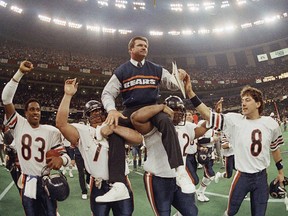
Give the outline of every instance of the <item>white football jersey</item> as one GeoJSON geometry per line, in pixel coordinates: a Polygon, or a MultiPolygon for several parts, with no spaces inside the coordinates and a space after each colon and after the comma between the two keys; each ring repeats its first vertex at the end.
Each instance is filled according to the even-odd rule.
{"type": "MultiPolygon", "coordinates": [[[[230,144],[230,147],[226,149],[221,148],[222,155],[226,157],[228,157],[232,155],[234,155],[234,151],[232,145],[230,144]]],[[[224,144],[230,143],[229,139],[222,131],[221,133],[221,145],[224,144]]]]}
{"type": "Polygon", "coordinates": [[[275,151],[280,145],[285,144],[281,132],[281,130],[277,122],[270,117],[264,116],[260,117],[259,119],[253,120],[246,119],[246,117],[238,113],[218,114],[213,113],[211,116],[212,121],[210,121],[214,127],[219,129],[223,128],[224,132],[229,138],[229,140],[234,150],[235,156],[235,165],[236,169],[242,172],[251,173],[255,173],[260,171],[266,168],[270,165],[270,150],[275,151]]]}
{"type": "Polygon", "coordinates": [[[90,126],[77,123],[71,124],[78,130],[80,137],[79,142],[77,146],[83,158],[85,165],[85,167],[90,174],[95,178],[101,178],[104,180],[109,180],[108,165],[108,153],[109,145],[107,139],[103,138],[100,132],[101,129],[104,125],[94,128],[90,126]]]}
{"type": "Polygon", "coordinates": [[[60,152],[65,150],[63,145],[61,142],[61,135],[60,131],[56,128],[50,125],[41,125],[37,128],[32,128],[26,119],[16,112],[6,123],[12,129],[15,145],[19,160],[20,165],[23,173],[27,175],[41,176],[41,172],[43,168],[46,164],[46,152],[52,148],[56,149],[60,152]]]}
{"type": "MultiPolygon", "coordinates": [[[[90,126],[79,123],[73,123],[72,125],[78,130],[80,137],[79,142],[77,146],[83,158],[85,166],[87,170],[95,179],[100,178],[104,180],[109,180],[108,159],[109,144],[106,138],[101,135],[101,128],[105,126],[105,124],[103,124],[94,128],[90,126]]],[[[129,169],[126,162],[125,175],[129,175],[129,169]]]]}
{"type": "Polygon", "coordinates": [[[176,174],[175,169],[171,169],[170,166],[168,162],[168,157],[163,145],[162,140],[162,136],[160,132],[154,127],[148,134],[144,135],[144,137],[145,145],[147,149],[147,159],[144,163],[144,170],[153,174],[153,175],[165,178],[171,178],[176,177],[176,174]]]}
{"type": "Polygon", "coordinates": [[[176,131],[178,136],[181,149],[181,152],[184,160],[183,160],[185,164],[184,165],[186,164],[186,158],[187,154],[195,154],[197,151],[197,146],[198,145],[194,144],[195,133],[195,129],[197,126],[196,124],[189,122],[186,121],[185,125],[183,126],[175,126],[176,131]]]}

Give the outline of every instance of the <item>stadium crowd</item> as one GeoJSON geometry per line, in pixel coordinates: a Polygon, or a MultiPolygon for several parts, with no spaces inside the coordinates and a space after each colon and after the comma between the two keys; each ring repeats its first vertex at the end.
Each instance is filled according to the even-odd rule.
{"type": "MultiPolygon", "coordinates": [[[[125,61],[126,57],[125,55],[121,57],[110,57],[104,56],[94,53],[83,53],[80,51],[60,50],[52,47],[46,48],[29,45],[19,41],[12,41],[2,40],[0,43],[0,59],[7,59],[16,62],[26,59],[33,61],[35,65],[40,64],[47,64],[50,68],[58,70],[61,67],[69,67],[69,72],[83,70],[87,69],[93,71],[97,74],[105,74],[105,71],[110,76],[116,67],[120,65],[120,63],[125,61]]],[[[237,64],[237,66],[216,66],[210,67],[207,65],[194,65],[189,65],[184,69],[189,72],[193,83],[197,89],[204,91],[214,89],[222,89],[235,87],[254,82],[258,79],[262,79],[267,76],[276,76],[287,71],[288,67],[286,61],[282,61],[279,59],[274,59],[272,64],[265,62],[257,63],[255,67],[237,64]]],[[[45,77],[39,75],[38,79],[48,81],[54,81],[53,77],[48,75],[45,77]]],[[[93,80],[93,75],[90,79],[84,80],[88,85],[92,85],[96,84],[93,80]]],[[[164,62],[167,62],[164,67],[171,71],[171,63],[164,60],[164,62]]],[[[104,88],[105,83],[102,82],[104,88]]]]}
{"type": "MultiPolygon", "coordinates": [[[[51,53],[41,48],[34,48],[21,52],[20,50],[11,49],[11,53],[9,50],[10,47],[1,52],[0,55],[1,64],[0,64],[0,71],[2,75],[0,79],[2,92],[2,103],[0,105],[2,109],[4,107],[9,128],[18,131],[14,133],[20,137],[18,134],[22,134],[21,137],[26,136],[26,129],[20,126],[28,120],[29,125],[26,128],[32,132],[27,132],[32,134],[33,129],[38,128],[40,124],[40,115],[38,116],[32,113],[42,113],[42,122],[54,125],[56,121],[56,126],[60,131],[55,130],[55,140],[57,135],[57,143],[60,141],[60,131],[62,134],[73,146],[78,145],[81,154],[86,154],[90,157],[84,157],[89,162],[85,161],[85,166],[87,164],[97,162],[98,156],[89,154],[86,149],[92,147],[88,144],[95,142],[97,138],[96,130],[99,130],[103,139],[109,136],[109,140],[105,140],[106,150],[108,149],[112,152],[112,146],[109,144],[112,134],[116,133],[121,136],[121,131],[123,132],[123,138],[135,144],[143,142],[142,137],[138,132],[142,133],[144,136],[147,148],[147,154],[154,155],[150,152],[157,152],[158,150],[149,150],[148,143],[151,144],[149,141],[149,133],[157,128],[161,134],[153,140],[159,145],[158,138],[163,138],[165,133],[166,135],[169,134],[169,143],[171,142],[172,134],[175,131],[175,139],[178,141],[180,146],[180,137],[187,137],[187,133],[183,131],[183,135],[178,136],[176,132],[177,126],[184,121],[186,109],[180,97],[174,96],[173,101],[168,105],[167,100],[173,100],[169,96],[172,93],[168,90],[161,89],[161,96],[158,91],[160,87],[152,88],[150,87],[145,89],[150,90],[143,94],[143,83],[138,82],[138,91],[142,91],[138,96],[139,101],[142,102],[148,97],[150,92],[154,91],[152,105],[148,105],[144,103],[140,105],[144,105],[139,109],[139,104],[134,105],[137,109],[128,111],[131,112],[131,123],[134,127],[139,132],[133,130],[125,125],[126,129],[124,129],[124,125],[115,125],[110,127],[116,119],[118,124],[118,119],[121,114],[127,116],[124,111],[130,108],[124,102],[123,105],[121,99],[115,100],[115,91],[117,94],[121,92],[120,86],[115,83],[115,79],[118,79],[117,75],[125,80],[130,80],[131,77],[142,76],[142,70],[147,71],[148,69],[155,67],[155,71],[151,70],[154,74],[149,74],[149,80],[153,78],[161,79],[165,77],[163,74],[166,73],[166,80],[164,78],[163,83],[168,80],[172,86],[172,76],[168,71],[163,68],[148,61],[144,61],[144,65],[138,59],[133,59],[136,56],[136,53],[143,49],[148,50],[147,42],[143,38],[136,38],[129,49],[133,61],[130,60],[132,64],[126,62],[117,68],[115,74],[110,78],[110,80],[114,78],[114,83],[109,81],[107,84],[105,75],[97,76],[95,74],[88,74],[69,70],[63,71],[59,67],[54,68],[36,67],[36,73],[31,71],[34,69],[33,64],[26,60],[21,62],[19,70],[15,73],[16,66],[22,58],[35,61],[37,66],[39,64],[57,65],[57,66],[70,66],[74,68],[89,67],[89,64],[95,65],[92,69],[106,70],[107,64],[109,68],[107,69],[113,71],[118,64],[117,58],[82,56],[72,54],[71,52],[59,52],[51,50],[51,53]],[[109,90],[114,90],[114,92],[110,92],[113,100],[113,109],[104,111],[105,105],[102,105],[99,101],[103,100],[103,95],[107,95],[109,90]],[[72,121],[79,122],[84,115],[89,120],[90,125],[93,125],[95,132],[91,133],[91,126],[87,126],[83,134],[83,125],[69,124],[72,121]],[[162,116],[159,115],[157,121],[153,118],[159,114],[164,114],[162,112],[170,113],[167,110],[165,111],[165,106],[170,108],[180,116],[173,118],[173,124],[166,114],[162,116]],[[123,77],[118,74],[137,71],[141,75],[130,74],[130,77],[123,77]],[[109,125],[104,125],[106,132],[96,128],[105,121],[109,125]],[[164,117],[168,120],[163,133],[160,129],[164,120],[164,117]],[[92,105],[88,106],[91,101],[96,99],[96,104],[100,106],[98,108],[94,108],[92,105]],[[159,99],[159,102],[162,103],[165,97],[166,105],[154,103],[159,99]],[[29,98],[37,98],[37,101],[34,99],[24,105],[29,98]],[[112,112],[119,114],[115,120],[112,112]],[[71,101],[72,96],[78,91],[79,93],[75,95],[75,99],[71,101]],[[27,118],[21,117],[25,109],[25,116],[27,118]],[[159,121],[159,128],[154,124],[159,121]],[[167,126],[171,126],[168,134],[167,126]],[[177,104],[178,107],[172,107],[173,104],[177,104]],[[90,136],[90,141],[84,139],[90,136]],[[18,86],[20,79],[22,84],[18,86]],[[63,82],[65,80],[65,85],[63,89],[63,82]],[[78,88],[78,80],[81,81],[78,88]],[[5,60],[14,60],[9,62],[5,60]],[[87,105],[90,110],[87,111],[87,105]],[[76,77],[78,80],[72,79],[76,77]],[[180,111],[180,107],[184,109],[180,111]],[[135,139],[138,135],[139,139],[135,139]],[[135,44],[140,44],[138,47],[135,44]],[[118,87],[117,91],[114,88],[118,87]],[[157,72],[162,71],[161,74],[157,72]],[[60,96],[64,94],[63,98],[60,96]],[[19,110],[17,114],[16,109],[19,110]],[[126,66],[121,68],[122,65],[126,66]],[[15,64],[11,64],[14,61],[15,64]],[[42,107],[40,108],[40,102],[42,107]],[[126,135],[130,135],[132,138],[126,135]],[[100,98],[102,92],[102,97],[100,98]]],[[[200,145],[195,150],[188,153],[195,156],[196,152],[199,156],[201,149],[205,148],[207,154],[213,154],[215,142],[218,142],[217,139],[220,139],[220,133],[214,143],[214,139],[212,128],[215,130],[219,128],[219,131],[224,129],[222,128],[224,124],[227,129],[230,129],[231,122],[242,121],[245,120],[243,117],[254,117],[250,119],[255,120],[260,118],[264,102],[267,106],[263,114],[279,119],[280,122],[283,116],[283,121],[287,116],[287,107],[288,107],[287,92],[288,88],[286,84],[286,79],[281,79],[276,76],[286,71],[286,66],[280,62],[277,68],[267,64],[264,68],[263,65],[255,68],[248,72],[246,69],[205,68],[198,71],[199,73],[194,74],[192,68],[190,72],[200,82],[195,82],[195,80],[190,80],[190,76],[182,69],[179,70],[179,78],[182,71],[182,80],[185,86],[185,91],[191,106],[194,107],[203,118],[208,121],[210,118],[211,134],[200,139],[208,131],[207,123],[201,123],[201,131],[197,130],[199,127],[195,127],[194,134],[188,140],[183,140],[182,144],[184,145],[178,150],[185,149],[190,142],[189,140],[194,140],[196,137],[200,145]],[[212,112],[198,97],[192,89],[191,83],[193,83],[193,88],[200,89],[198,95],[212,110],[212,112]],[[257,82],[258,79],[263,79],[265,76],[275,76],[275,80],[257,82]],[[246,93],[243,93],[243,85],[249,84],[254,87],[244,87],[246,93]],[[258,112],[250,112],[245,106],[248,106],[258,112]],[[235,111],[238,113],[233,116],[226,112],[235,111]],[[260,103],[252,92],[259,94],[260,103]],[[225,101],[225,107],[222,107],[223,97],[225,101]],[[222,122],[219,124],[219,118],[221,117],[222,122]],[[239,97],[239,90],[241,90],[241,97],[239,97]],[[262,93],[259,90],[262,90],[264,98],[262,98],[262,93]],[[247,99],[252,98],[252,103],[247,99]],[[224,84],[218,81],[224,80],[224,84]],[[242,105],[242,115],[240,114],[242,105]],[[236,79],[237,82],[231,82],[236,79]],[[207,143],[212,146],[206,145],[207,143]],[[217,77],[213,79],[211,77],[217,77]],[[215,104],[215,101],[219,101],[215,104]],[[209,142],[206,142],[208,138],[209,142]],[[257,105],[260,104],[258,108],[257,105]],[[248,73],[249,75],[245,76],[248,73]],[[216,119],[217,121],[213,122],[216,119]]],[[[153,175],[157,177],[155,181],[160,178],[159,186],[165,185],[162,182],[166,182],[167,178],[171,178],[174,182],[173,185],[182,189],[175,193],[175,200],[181,200],[181,197],[186,197],[185,200],[189,197],[191,198],[188,203],[195,203],[195,196],[200,202],[208,202],[210,200],[204,196],[205,189],[217,176],[213,170],[211,171],[212,167],[208,163],[214,164],[212,157],[209,160],[211,162],[203,161],[202,165],[205,166],[204,170],[209,168],[211,172],[204,173],[204,176],[197,191],[195,185],[198,184],[193,182],[193,185],[189,178],[190,185],[183,181],[185,176],[183,174],[184,171],[188,178],[188,176],[184,168],[183,164],[184,159],[182,157],[179,164],[174,162],[174,165],[171,165],[167,168],[169,171],[175,168],[176,171],[171,177],[153,175]],[[196,192],[196,196],[192,194],[196,192]],[[183,171],[181,172],[180,167],[183,171]]],[[[109,179],[106,181],[106,177],[103,178],[100,177],[101,181],[104,180],[108,187],[100,193],[97,193],[104,188],[101,185],[96,185],[97,179],[99,180],[95,170],[88,170],[88,172],[94,176],[89,184],[92,185],[91,196],[91,208],[95,215],[99,215],[98,213],[94,213],[101,209],[98,205],[98,202],[111,202],[112,201],[126,200],[131,198],[130,201],[132,201],[132,191],[126,192],[129,194],[120,199],[110,199],[110,191],[112,191],[113,187],[125,182],[117,181],[113,179],[112,189],[110,190],[108,181],[112,178],[108,167],[103,175],[104,177],[109,171],[109,179]]],[[[279,172],[277,179],[281,183],[283,182],[284,174],[280,151],[277,146],[283,144],[283,140],[279,126],[272,118],[269,117],[266,123],[269,127],[265,127],[262,130],[267,132],[273,138],[278,137],[274,142],[277,144],[275,154],[272,153],[276,166],[279,172]],[[269,120],[271,124],[267,123],[269,120]]],[[[61,155],[54,158],[54,155],[51,162],[47,162],[50,169],[60,169],[61,166],[69,166],[69,160],[63,160],[66,157],[66,152],[62,150],[61,155]],[[61,156],[62,160],[59,157],[61,156]]],[[[25,212],[34,211],[29,208],[25,209],[26,204],[32,203],[33,199],[36,199],[36,193],[31,194],[24,193],[24,197],[28,198],[22,199],[25,212]]],[[[260,140],[262,145],[261,131],[259,129],[251,131],[253,146],[258,146],[260,140]],[[258,134],[260,139],[253,140],[258,134]]],[[[266,164],[263,170],[259,172],[254,171],[248,175],[251,177],[255,174],[255,176],[262,176],[261,179],[266,184],[267,181],[266,172],[261,172],[268,167],[266,164]]],[[[26,156],[22,151],[19,161],[22,168],[26,168],[31,166],[25,164],[28,160],[26,160],[26,156]],[[21,159],[22,156],[25,160],[21,159]]],[[[25,189],[22,190],[30,192],[28,180],[21,186],[25,189]]],[[[56,211],[56,201],[50,204],[54,216],[56,211]]],[[[23,142],[17,142],[19,139],[15,136],[15,144],[18,145],[17,148],[24,148],[21,146],[23,142]]],[[[190,214],[182,213],[185,212],[187,209],[182,207],[177,208],[183,215],[190,215],[190,214]]],[[[253,149],[251,157],[254,159],[255,154],[260,154],[256,148],[256,151],[253,149]]],[[[128,101],[133,101],[136,96],[135,94],[128,95],[130,98],[128,101]]],[[[43,130],[49,139],[49,130],[43,127],[43,130]]],[[[92,145],[99,154],[100,150],[97,149],[102,147],[102,144],[98,147],[96,145],[92,145]]],[[[266,117],[261,119],[262,122],[258,123],[262,127],[262,124],[265,125],[266,117]]],[[[123,159],[123,174],[125,173],[125,154],[123,159]]],[[[130,203],[128,210],[133,211],[133,202],[130,203]]],[[[266,185],[258,187],[261,189],[260,192],[266,190],[266,185]]],[[[129,91],[134,91],[135,87],[126,86],[129,91]]],[[[233,209],[236,214],[241,203],[233,209]]],[[[266,211],[266,207],[262,207],[256,211],[266,211]]],[[[158,161],[165,161],[157,158],[157,160],[151,162],[158,164],[158,161]]],[[[270,140],[265,141],[265,145],[271,145],[270,140]]],[[[251,191],[252,204],[254,201],[253,191],[251,191]]],[[[246,194],[240,192],[243,201],[246,194]]],[[[191,215],[197,215],[197,207],[195,206],[195,212],[191,215]]],[[[241,128],[248,129],[243,122],[241,128]]],[[[171,156],[169,156],[168,150],[165,149],[169,160],[171,156]]],[[[123,185],[127,191],[129,183],[128,181],[126,186],[123,185]]],[[[238,136],[231,129],[231,133],[234,136],[238,136]]],[[[32,176],[28,168],[29,174],[25,174],[28,177],[32,176]]],[[[153,171],[145,170],[147,173],[155,173],[153,171]]],[[[264,201],[267,203],[268,197],[264,197],[264,201]]],[[[45,199],[49,199],[48,194],[45,194],[45,199]]],[[[233,148],[239,146],[231,142],[233,144],[233,148]]],[[[248,173],[248,171],[244,169],[243,174],[248,173]]],[[[111,163],[111,155],[109,163],[107,158],[107,164],[111,163]]],[[[164,148],[165,148],[164,139],[162,140],[164,148]]],[[[127,98],[124,97],[122,99],[125,102],[127,98]]],[[[179,151],[180,156],[185,155],[179,151]]],[[[163,203],[166,201],[158,198],[163,203]]],[[[51,145],[49,148],[57,148],[51,145]]],[[[40,190],[36,184],[36,190],[40,190]]],[[[158,194],[162,194],[162,188],[158,194]]],[[[251,143],[250,137],[247,142],[251,143]]],[[[181,96],[180,90],[177,94],[181,96]]],[[[189,132],[191,128],[186,127],[189,132]]],[[[197,159],[199,163],[201,163],[199,158],[197,159]]],[[[168,136],[166,137],[166,142],[168,140],[168,136]]],[[[158,86],[160,83],[155,82],[158,86]]],[[[194,163],[193,168],[197,163],[194,163]]],[[[152,178],[147,175],[147,178],[152,178]]],[[[22,47],[21,50],[26,48],[22,47]]],[[[177,147],[178,143],[175,142],[177,147]]],[[[17,152],[21,151],[17,149],[17,152]]],[[[169,151],[175,153],[175,151],[169,151]]],[[[236,152],[238,155],[240,152],[236,152]]],[[[218,157],[221,158],[218,153],[218,157]]],[[[37,173],[37,176],[41,176],[37,173]]],[[[146,188],[148,188],[148,182],[146,188]]],[[[87,196],[83,198],[87,199],[87,196]]],[[[237,123],[235,125],[240,125],[237,123]]],[[[32,140],[37,140],[38,138],[32,140]]],[[[161,150],[159,152],[164,152],[161,150]]],[[[126,177],[124,176],[126,182],[126,177]]],[[[192,212],[192,209],[189,212],[192,212]]]]}
{"type": "MultiPolygon", "coordinates": [[[[58,50],[54,48],[46,48],[29,45],[19,41],[12,41],[2,40],[0,43],[0,60],[5,59],[12,61],[14,64],[8,64],[1,61],[1,65],[0,69],[1,73],[1,92],[5,84],[14,73],[20,60],[28,59],[36,64],[43,64],[54,65],[53,69],[35,68],[41,72],[33,72],[24,78],[28,85],[19,87],[23,93],[22,97],[17,97],[15,103],[22,104],[31,96],[42,99],[42,106],[47,107],[47,111],[54,111],[59,103],[60,97],[63,93],[62,82],[68,78],[72,78],[76,77],[80,85],[81,90],[77,96],[77,100],[72,101],[71,107],[80,111],[85,101],[90,100],[92,94],[94,99],[100,100],[100,95],[104,87],[115,68],[124,61],[125,57],[107,57],[89,53],[74,52],[62,50],[58,50]],[[76,68],[83,68],[100,70],[99,74],[76,72],[72,70],[76,68]],[[68,66],[71,70],[67,71],[59,70],[59,66],[68,66]],[[102,75],[101,71],[111,71],[110,75],[102,75]]],[[[268,113],[274,110],[274,100],[279,104],[279,113],[287,116],[287,99],[282,101],[283,96],[287,95],[288,88],[285,84],[285,79],[272,81],[263,83],[256,83],[256,79],[262,79],[266,76],[276,76],[287,71],[288,67],[286,63],[278,59],[274,64],[270,65],[266,63],[257,64],[257,67],[247,67],[243,66],[231,67],[208,67],[190,66],[185,69],[190,73],[193,85],[198,90],[201,97],[208,105],[213,106],[213,101],[217,101],[220,97],[224,97],[225,101],[225,106],[224,110],[239,110],[239,91],[243,85],[250,84],[262,90],[264,94],[268,108],[264,110],[268,113]]],[[[169,96],[169,92],[162,90],[160,101],[169,96]]],[[[116,103],[121,110],[122,101],[117,98],[116,103]]],[[[164,65],[171,72],[171,64],[164,65]]],[[[181,96],[179,91],[177,95],[181,96]]]]}

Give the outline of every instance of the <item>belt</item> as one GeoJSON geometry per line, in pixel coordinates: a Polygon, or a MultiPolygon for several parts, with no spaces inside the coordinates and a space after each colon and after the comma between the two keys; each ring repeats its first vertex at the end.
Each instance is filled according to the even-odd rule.
{"type": "Polygon", "coordinates": [[[99,189],[101,189],[102,185],[102,184],[106,184],[109,185],[109,184],[108,180],[104,180],[99,178],[96,179],[95,177],[92,177],[92,181],[94,181],[95,186],[99,189]]]}
{"type": "Polygon", "coordinates": [[[249,173],[241,172],[240,171],[241,175],[246,176],[260,176],[266,173],[266,169],[262,169],[264,170],[254,173],[249,173]]]}

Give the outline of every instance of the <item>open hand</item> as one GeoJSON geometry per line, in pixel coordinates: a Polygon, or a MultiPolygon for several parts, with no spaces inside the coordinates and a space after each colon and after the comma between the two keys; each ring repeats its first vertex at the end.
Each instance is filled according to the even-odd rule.
{"type": "Polygon", "coordinates": [[[76,82],[76,78],[72,79],[67,79],[65,82],[64,90],[65,94],[73,96],[77,91],[78,87],[78,82],[76,82]]]}
{"type": "Polygon", "coordinates": [[[116,110],[112,110],[110,111],[109,111],[108,115],[105,121],[105,122],[107,125],[111,125],[115,124],[113,125],[118,126],[119,118],[126,119],[128,118],[123,115],[123,114],[116,110]]]}

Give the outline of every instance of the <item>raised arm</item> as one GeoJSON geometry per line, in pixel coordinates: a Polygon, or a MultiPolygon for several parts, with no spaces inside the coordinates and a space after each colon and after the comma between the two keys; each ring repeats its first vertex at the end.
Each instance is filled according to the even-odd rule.
{"type": "Polygon", "coordinates": [[[75,77],[75,79],[69,79],[65,81],[64,91],[64,95],[60,104],[56,117],[56,126],[61,132],[66,139],[70,142],[72,146],[77,146],[78,144],[79,137],[80,137],[78,132],[76,128],[68,123],[69,108],[70,106],[71,100],[73,96],[77,91],[78,85],[78,84],[75,77]]]}
{"type": "Polygon", "coordinates": [[[32,71],[33,67],[34,68],[32,63],[28,61],[23,61],[22,63],[21,61],[19,68],[12,78],[5,86],[2,92],[2,101],[4,105],[5,113],[7,119],[9,119],[15,112],[15,108],[13,103],[13,99],[19,83],[22,77],[26,74],[32,71]]]}
{"type": "Polygon", "coordinates": [[[196,110],[199,112],[203,119],[207,120],[208,122],[210,119],[210,117],[211,113],[208,107],[199,99],[194,91],[193,92],[190,76],[189,77],[188,73],[184,79],[184,83],[186,95],[190,100],[190,101],[196,110]]]}

